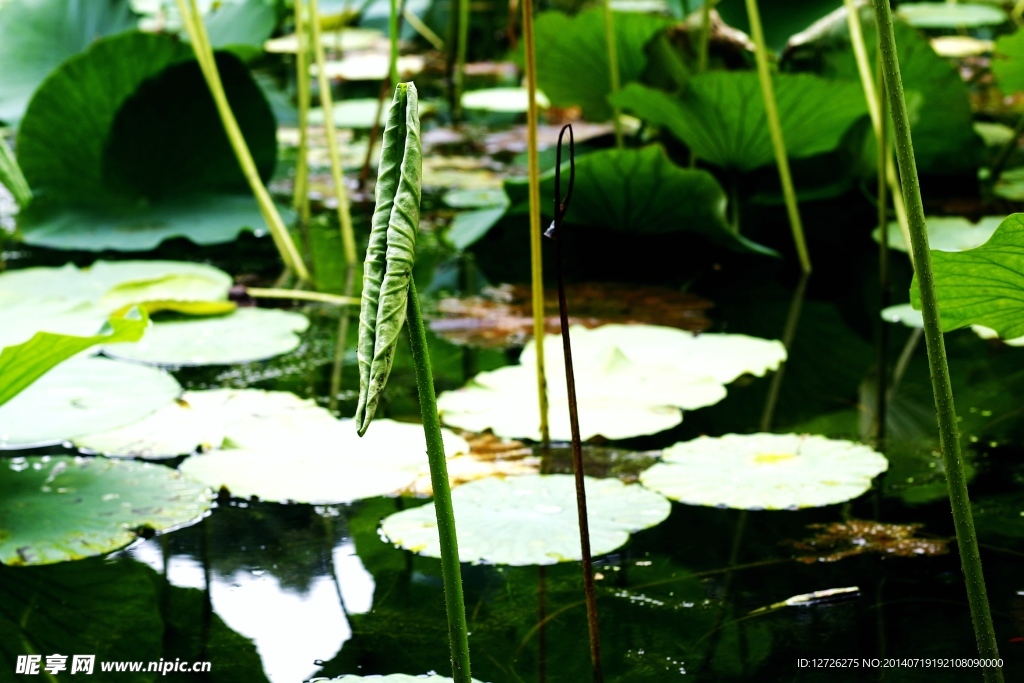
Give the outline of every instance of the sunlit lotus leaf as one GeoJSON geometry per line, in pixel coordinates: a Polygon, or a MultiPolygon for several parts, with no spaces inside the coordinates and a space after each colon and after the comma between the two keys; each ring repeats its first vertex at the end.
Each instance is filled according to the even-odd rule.
{"type": "MultiPolygon", "coordinates": [[[[143,207],[125,206],[91,208],[79,207],[63,207],[31,210],[18,217],[18,225],[26,244],[57,249],[95,251],[111,250],[133,252],[153,250],[164,241],[174,237],[183,237],[198,245],[219,244],[232,241],[243,231],[252,231],[261,234],[265,229],[265,222],[252,194],[190,194],[162,202],[154,202],[143,207]]],[[[279,207],[286,222],[290,220],[290,209],[279,207]]]]}
{"type": "MultiPolygon", "coordinates": [[[[511,113],[525,113],[528,108],[528,92],[526,88],[505,87],[503,88],[491,88],[468,91],[462,95],[462,106],[466,109],[483,110],[492,112],[511,113]]],[[[548,99],[542,92],[536,92],[536,101],[538,108],[544,109],[550,106],[548,99]]]]}
{"type": "Polygon", "coordinates": [[[505,206],[509,203],[509,199],[503,190],[495,188],[491,189],[485,188],[476,190],[472,189],[458,189],[447,192],[443,197],[443,201],[449,206],[456,208],[481,208],[505,206]]]}
{"type": "Polygon", "coordinates": [[[0,448],[14,448],[55,444],[91,432],[109,430],[135,422],[172,401],[179,395],[181,388],[172,376],[161,370],[99,358],[72,358],[57,366],[0,408],[0,448]]]}
{"type": "Polygon", "coordinates": [[[195,521],[208,511],[213,496],[207,487],[190,480],[174,470],[157,465],[100,458],[79,458],[64,456],[33,456],[7,459],[0,467],[0,484],[4,494],[0,501],[0,562],[9,565],[49,564],[104,554],[128,545],[138,537],[140,529],[160,531],[195,521]]]}
{"type": "MultiPolygon", "coordinates": [[[[926,217],[929,246],[931,250],[950,252],[964,251],[984,244],[994,233],[1005,217],[1001,216],[988,216],[975,223],[961,217],[926,217]]],[[[891,222],[888,227],[888,241],[890,248],[907,253],[908,249],[902,234],[896,222],[891,222]]],[[[871,233],[876,242],[881,242],[881,231],[877,228],[871,233]]]]}
{"type": "MultiPolygon", "coordinates": [[[[334,103],[332,108],[334,125],[340,128],[372,128],[375,124],[375,118],[378,126],[382,126],[386,123],[387,107],[381,107],[377,98],[359,98],[357,99],[347,99],[334,103]]],[[[322,109],[318,108],[309,110],[309,125],[324,126],[324,114],[322,109]]]]}
{"type": "MultiPolygon", "coordinates": [[[[501,479],[491,478],[465,484],[451,493],[459,535],[459,559],[464,562],[515,565],[544,565],[581,559],[574,477],[570,475],[539,475],[501,479]]],[[[637,485],[626,485],[615,479],[595,479],[587,477],[585,482],[591,550],[595,556],[612,552],[626,543],[631,533],[657,525],[669,516],[670,504],[664,497],[637,485]]],[[[434,505],[430,504],[389,516],[382,521],[382,532],[393,543],[423,555],[440,557],[440,550],[434,505]]]]}
{"type": "Polygon", "coordinates": [[[232,447],[255,446],[273,439],[284,440],[293,439],[304,430],[332,424],[336,421],[332,414],[311,400],[302,399],[289,392],[248,389],[216,389],[185,392],[180,398],[135,423],[107,432],[89,434],[73,439],[74,445],[87,451],[112,456],[165,458],[222,447],[226,439],[232,447]]]}
{"type": "MultiPolygon", "coordinates": [[[[363,81],[382,80],[387,77],[390,65],[390,58],[387,50],[367,50],[348,54],[341,61],[326,61],[325,68],[328,78],[335,79],[339,78],[348,81],[363,81]]],[[[425,58],[421,55],[406,55],[399,57],[397,64],[398,71],[400,78],[409,79],[423,71],[425,64],[425,58]]],[[[310,74],[315,77],[318,71],[316,63],[310,65],[310,74]]]]}
{"type": "MultiPolygon", "coordinates": [[[[711,324],[704,312],[713,304],[694,295],[666,287],[635,285],[625,289],[618,283],[575,283],[566,286],[570,324],[592,328],[614,323],[635,324],[654,324],[698,332],[707,329],[711,324]]],[[[517,285],[502,285],[485,289],[479,296],[440,299],[437,304],[438,318],[430,322],[431,330],[452,343],[491,348],[522,346],[533,334],[532,302],[529,287],[517,285]]],[[[545,290],[545,321],[548,332],[557,334],[560,330],[556,290],[545,290]]]]}
{"type": "Polygon", "coordinates": [[[887,458],[869,447],[852,442],[811,435],[758,433],[746,435],[731,434],[720,437],[702,437],[674,445],[664,450],[663,461],[640,475],[643,485],[686,504],[756,510],[787,510],[828,505],[854,499],[869,489],[873,478],[888,468],[887,458]]]}
{"type": "MultiPolygon", "coordinates": [[[[0,297],[7,293],[17,293],[21,298],[32,297],[47,298],[65,301],[99,304],[109,313],[125,305],[152,300],[225,300],[233,280],[228,274],[212,266],[190,262],[155,260],[130,260],[126,261],[96,261],[89,267],[80,269],[71,263],[58,267],[37,267],[6,271],[0,275],[0,297]]],[[[5,300],[0,298],[1,307],[5,300]]]]}
{"type": "Polygon", "coordinates": [[[301,333],[308,328],[309,320],[303,314],[271,309],[241,308],[226,316],[159,322],[154,324],[141,341],[130,344],[117,344],[104,347],[104,353],[119,359],[158,365],[183,366],[242,363],[263,360],[292,351],[299,346],[301,333]]]}
{"type": "MultiPolygon", "coordinates": [[[[385,419],[374,420],[374,427],[360,439],[352,420],[344,419],[328,425],[304,426],[300,429],[263,431],[265,438],[241,443],[242,447],[219,450],[189,458],[180,468],[184,473],[215,488],[225,488],[234,496],[244,498],[255,497],[267,501],[327,504],[345,503],[360,499],[397,493],[413,484],[426,460],[426,447],[421,425],[400,423],[385,419]]],[[[470,451],[465,440],[446,430],[442,430],[445,452],[449,456],[470,451]]]]}
{"type": "MultiPolygon", "coordinates": [[[[613,440],[654,433],[673,427],[682,421],[682,410],[691,410],[715,404],[726,396],[724,385],[745,373],[761,376],[785,359],[785,351],[780,342],[735,335],[695,335],[671,328],[640,325],[607,325],[593,330],[571,327],[574,366],[582,439],[600,435],[613,440]]],[[[465,388],[440,394],[437,403],[446,424],[473,431],[490,429],[500,436],[539,439],[539,409],[536,402],[535,351],[531,341],[520,356],[520,363],[477,375],[465,388]]],[[[554,334],[545,338],[545,354],[550,405],[549,426],[552,439],[570,440],[561,338],[554,334]]]]}
{"type": "Polygon", "coordinates": [[[930,43],[938,55],[949,58],[962,58],[982,55],[993,51],[995,43],[991,40],[981,39],[969,36],[939,36],[931,39],[930,43]]]}
{"type": "MultiPolygon", "coordinates": [[[[382,32],[376,29],[371,29],[356,27],[345,27],[344,30],[323,32],[322,41],[325,49],[343,52],[362,50],[387,45],[387,39],[382,32]]],[[[264,42],[264,50],[273,53],[287,53],[296,54],[298,50],[298,34],[290,34],[264,42]]]]}
{"type": "Polygon", "coordinates": [[[981,4],[938,2],[901,3],[894,11],[897,16],[913,26],[928,29],[950,29],[1000,25],[1008,20],[1007,14],[996,6],[981,4]]]}
{"type": "Polygon", "coordinates": [[[906,303],[887,307],[881,311],[881,316],[886,322],[903,324],[907,327],[913,328],[924,329],[923,318],[921,311],[916,309],[910,303],[906,303]]]}

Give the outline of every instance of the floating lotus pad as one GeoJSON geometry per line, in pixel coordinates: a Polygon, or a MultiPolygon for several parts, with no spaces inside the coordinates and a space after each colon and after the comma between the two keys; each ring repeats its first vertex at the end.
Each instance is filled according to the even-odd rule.
{"type": "MultiPolygon", "coordinates": [[[[395,493],[411,485],[426,462],[426,448],[421,425],[378,419],[364,437],[358,437],[354,421],[346,419],[334,423],[271,436],[267,430],[265,438],[244,443],[241,448],[220,450],[190,458],[181,465],[181,471],[215,488],[225,487],[233,496],[244,498],[255,497],[266,501],[326,504],[345,503],[360,499],[395,493]]],[[[442,430],[447,456],[468,452],[469,447],[465,440],[446,430],[442,430]]]]}
{"type": "Polygon", "coordinates": [[[16,448],[51,445],[89,433],[110,430],[139,420],[174,400],[182,389],[172,376],[161,370],[99,358],[81,357],[69,360],[57,366],[0,408],[0,448],[16,448]]]}
{"type": "MultiPolygon", "coordinates": [[[[930,217],[926,218],[929,246],[931,250],[954,252],[969,250],[982,245],[990,239],[1004,218],[999,216],[988,216],[975,223],[961,217],[930,217]]],[[[896,223],[892,221],[888,227],[888,242],[891,249],[907,252],[908,248],[896,223]]],[[[880,230],[876,228],[871,234],[877,243],[881,241],[880,230]]]]}
{"type": "Polygon", "coordinates": [[[918,28],[937,29],[971,28],[985,26],[1000,25],[1008,20],[1007,14],[997,7],[981,4],[938,2],[901,3],[894,13],[909,24],[918,28]]]}
{"type": "MultiPolygon", "coordinates": [[[[659,432],[680,424],[683,410],[691,410],[715,404],[726,396],[724,384],[747,372],[761,376],[786,358],[782,343],[737,335],[697,335],[671,328],[640,325],[608,325],[592,330],[574,326],[571,330],[582,439],[600,435],[613,440],[659,432]]],[[[525,348],[518,364],[478,375],[464,388],[439,395],[437,403],[445,423],[472,431],[490,429],[499,436],[539,439],[539,410],[536,403],[535,352],[532,340],[525,348]]],[[[560,336],[545,337],[549,404],[550,438],[569,441],[568,407],[560,336]]]]}
{"type": "MultiPolygon", "coordinates": [[[[888,307],[881,312],[882,318],[888,322],[899,323],[911,328],[923,329],[924,325],[922,312],[914,308],[912,304],[907,303],[888,307]]],[[[983,339],[1000,339],[998,333],[993,329],[980,325],[972,325],[970,329],[983,339]]],[[[1024,337],[1001,340],[1007,346],[1024,346],[1024,337]]]]}
{"type": "MultiPolygon", "coordinates": [[[[504,113],[525,113],[528,108],[528,92],[526,88],[511,87],[482,89],[465,92],[461,97],[462,106],[466,109],[481,110],[504,113]]],[[[538,108],[545,109],[551,105],[543,92],[538,92],[535,97],[538,108]]]]}
{"type": "Polygon", "coordinates": [[[226,439],[236,447],[250,444],[254,446],[274,438],[281,440],[299,438],[305,430],[336,423],[331,413],[311,400],[302,399],[290,392],[268,391],[253,389],[217,389],[205,391],[186,391],[179,400],[170,403],[139,421],[111,431],[86,435],[73,440],[74,445],[88,451],[113,456],[155,458],[166,458],[221,447],[226,439]]]}
{"type": "Polygon", "coordinates": [[[730,434],[720,437],[703,437],[673,445],[664,451],[663,460],[640,475],[641,484],[686,504],[754,510],[788,510],[834,504],[853,499],[869,489],[873,478],[888,468],[888,461],[883,455],[864,445],[812,435],[758,433],[749,435],[730,434]]]}
{"type": "MultiPolygon", "coordinates": [[[[501,479],[491,478],[465,484],[451,492],[458,533],[460,560],[464,562],[502,564],[518,566],[551,564],[581,560],[574,476],[570,475],[537,475],[501,479]]],[[[591,548],[594,556],[612,552],[626,543],[631,533],[657,525],[669,516],[670,503],[660,495],[636,485],[626,485],[616,479],[595,479],[587,477],[585,481],[591,548]]],[[[382,533],[399,546],[427,556],[439,557],[440,552],[434,505],[430,504],[391,515],[382,521],[382,533]]]]}
{"type": "Polygon", "coordinates": [[[229,315],[206,318],[155,323],[140,342],[105,346],[103,352],[115,358],[157,365],[184,366],[243,363],[263,360],[292,351],[300,345],[299,335],[308,328],[309,320],[303,314],[271,309],[241,308],[229,315]]]}
{"type": "Polygon", "coordinates": [[[212,496],[207,488],[168,468],[142,463],[95,458],[79,458],[63,456],[34,456],[9,459],[0,466],[0,487],[5,492],[0,501],[0,562],[10,565],[50,564],[104,554],[128,545],[137,538],[136,530],[143,528],[160,531],[195,521],[209,510],[212,496]]]}

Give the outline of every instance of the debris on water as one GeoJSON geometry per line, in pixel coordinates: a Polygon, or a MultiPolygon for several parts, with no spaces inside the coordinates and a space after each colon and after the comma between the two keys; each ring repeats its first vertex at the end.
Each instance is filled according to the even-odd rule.
{"type": "Polygon", "coordinates": [[[790,545],[809,554],[797,556],[795,560],[810,564],[817,562],[834,562],[851,556],[869,553],[877,553],[890,556],[909,557],[942,555],[948,553],[949,538],[919,538],[915,536],[924,524],[890,524],[867,520],[851,520],[847,522],[807,525],[811,529],[821,530],[814,536],[800,541],[786,541],[790,545]]]}

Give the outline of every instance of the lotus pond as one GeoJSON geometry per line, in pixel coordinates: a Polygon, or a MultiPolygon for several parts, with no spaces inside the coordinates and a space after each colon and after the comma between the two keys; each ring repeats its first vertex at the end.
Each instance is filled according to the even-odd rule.
{"type": "Polygon", "coordinates": [[[1010,681],[1024,678],[1024,192],[1024,2],[894,2],[892,25],[871,1],[637,0],[490,3],[262,0],[0,0],[0,681],[79,681],[73,655],[95,655],[95,681],[469,681],[458,663],[456,613],[464,609],[472,680],[492,683],[606,681],[1010,681]],[[442,431],[431,432],[423,358],[429,357],[442,431]],[[577,505],[582,481],[590,536],[583,551],[577,505]],[[944,395],[936,349],[944,343],[952,399],[944,395]],[[460,569],[464,605],[453,609],[451,564],[460,569]],[[450,497],[459,549],[453,557],[445,508],[450,497]],[[973,663],[997,650],[1002,672],[973,663]],[[893,36],[901,78],[884,55],[893,36]]]}

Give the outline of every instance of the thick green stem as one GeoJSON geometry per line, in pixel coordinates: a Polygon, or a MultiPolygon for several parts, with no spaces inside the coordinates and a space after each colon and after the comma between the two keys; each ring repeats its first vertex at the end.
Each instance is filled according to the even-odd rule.
{"type": "MultiPolygon", "coordinates": [[[[941,328],[925,220],[892,22],[889,0],[874,0],[886,89],[891,113],[904,196],[908,211],[915,267],[920,289],[925,337],[937,413],[940,441],[947,478],[951,506],[970,608],[980,655],[983,659],[998,660],[998,648],[988,602],[961,454],[956,415],[941,328]]],[[[987,667],[983,669],[985,683],[1001,683],[1003,679],[1001,668],[987,667]]]]}
{"type": "Polygon", "coordinates": [[[805,241],[796,195],[792,180],[778,111],[773,89],[766,45],[758,9],[757,0],[746,0],[746,6],[754,42],[757,67],[771,139],[784,195],[787,212],[802,271],[808,274],[811,270],[811,264],[805,241]]]}
{"type": "Polygon", "coordinates": [[[454,75],[453,115],[456,122],[461,121],[462,115],[462,109],[461,100],[464,89],[465,70],[469,23],[470,15],[469,0],[458,0],[458,27],[456,49],[456,65],[454,75]]]}
{"type": "Polygon", "coordinates": [[[442,570],[454,678],[455,683],[471,683],[468,636],[454,514],[434,388],[424,325],[414,282],[410,279],[408,302],[408,315],[409,333],[426,444],[440,541],[442,570]]]}
{"type": "Polygon", "coordinates": [[[541,246],[541,220],[538,140],[537,136],[538,120],[535,49],[533,18],[533,0],[523,0],[523,34],[525,54],[525,72],[528,95],[527,125],[528,129],[529,217],[531,264],[531,284],[534,336],[540,422],[541,442],[546,445],[550,442],[548,420],[548,405],[544,350],[545,325],[544,320],[544,297],[541,246]]]}
{"type": "Polygon", "coordinates": [[[216,65],[201,16],[194,0],[177,0],[178,8],[198,62],[214,101],[226,133],[243,173],[247,180],[285,266],[294,271],[302,282],[310,279],[309,273],[273,201],[262,180],[240,128],[228,102],[216,65]]]}
{"type": "Polygon", "coordinates": [[[390,0],[389,31],[389,71],[390,83],[395,84],[400,83],[398,69],[399,17],[401,0],[390,0]]]}
{"type": "Polygon", "coordinates": [[[332,178],[335,188],[338,216],[346,264],[351,268],[357,262],[354,234],[348,197],[345,185],[333,114],[333,100],[326,71],[326,58],[321,36],[321,31],[317,0],[310,0],[310,19],[312,39],[318,74],[318,85],[331,166],[332,178]]]}
{"type": "Polygon", "coordinates": [[[707,68],[711,30],[711,0],[705,0],[701,9],[701,31],[698,52],[697,74],[704,73],[707,68]]]}
{"type": "Polygon", "coordinates": [[[293,204],[303,226],[308,226],[310,214],[310,204],[308,194],[308,115],[310,99],[309,74],[309,37],[304,14],[304,3],[300,0],[295,0],[294,14],[295,18],[295,28],[297,39],[296,68],[299,139],[293,198],[293,204]]]}
{"type": "MultiPolygon", "coordinates": [[[[609,97],[614,96],[620,89],[620,78],[615,29],[612,9],[609,0],[604,0],[603,3],[606,52],[609,70],[609,80],[610,92],[609,97]]],[[[613,105],[613,122],[616,145],[618,149],[623,149],[623,133],[620,118],[621,111],[618,106],[613,105]]]]}

